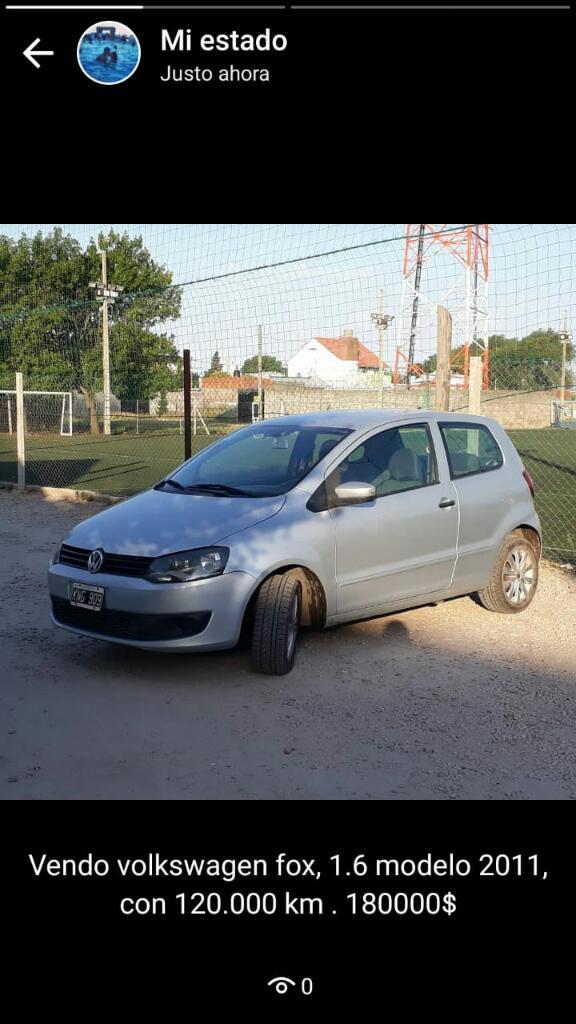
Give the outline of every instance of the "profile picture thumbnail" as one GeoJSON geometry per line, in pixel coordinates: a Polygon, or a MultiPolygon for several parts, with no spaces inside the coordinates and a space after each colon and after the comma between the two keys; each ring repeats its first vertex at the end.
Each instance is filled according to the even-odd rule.
{"type": "Polygon", "coordinates": [[[79,41],[77,51],[78,61],[84,73],[92,80],[105,85],[119,84],[129,78],[136,70],[140,61],[141,53],[140,43],[134,33],[126,26],[118,22],[104,21],[93,25],[85,31],[79,41]]]}

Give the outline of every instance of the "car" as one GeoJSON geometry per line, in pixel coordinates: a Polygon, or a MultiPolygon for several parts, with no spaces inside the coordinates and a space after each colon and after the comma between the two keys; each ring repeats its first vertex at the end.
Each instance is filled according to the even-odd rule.
{"type": "Polygon", "coordinates": [[[417,410],[342,410],[288,416],[258,421],[207,446],[150,489],[110,507],[72,528],[54,555],[48,573],[53,623],[80,635],[157,651],[208,651],[235,647],[242,635],[251,635],[253,668],[278,676],[291,671],[301,626],[324,628],[472,594],[487,610],[515,614],[528,607],[537,589],[541,546],[540,522],[533,503],[534,484],[509,438],[496,421],[484,417],[417,410]]]}

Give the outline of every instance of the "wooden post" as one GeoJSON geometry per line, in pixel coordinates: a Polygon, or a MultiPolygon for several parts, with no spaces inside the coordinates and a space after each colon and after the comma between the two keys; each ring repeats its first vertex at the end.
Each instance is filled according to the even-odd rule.
{"type": "Polygon", "coordinates": [[[482,356],[471,356],[469,362],[469,390],[468,413],[474,415],[481,415],[481,410],[482,370],[482,356]]]}
{"type": "Polygon", "coordinates": [[[25,438],[24,433],[25,423],[24,419],[23,390],[23,375],[19,371],[16,375],[16,421],[17,443],[17,486],[18,490],[25,490],[25,438]]]}
{"type": "Polygon", "coordinates": [[[191,459],[192,451],[192,434],[191,411],[191,383],[190,360],[190,350],[186,348],[183,352],[184,386],[184,438],[185,460],[191,459]]]}
{"type": "Polygon", "coordinates": [[[436,378],[436,411],[449,411],[450,399],[450,361],[452,337],[452,319],[447,309],[438,305],[437,314],[437,355],[436,378]]]}

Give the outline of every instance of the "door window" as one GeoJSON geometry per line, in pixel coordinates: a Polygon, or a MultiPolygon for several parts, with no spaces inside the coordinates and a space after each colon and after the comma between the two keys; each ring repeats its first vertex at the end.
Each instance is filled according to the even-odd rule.
{"type": "Polygon", "coordinates": [[[451,477],[455,479],[500,468],[503,464],[502,452],[493,435],[487,427],[481,424],[469,424],[462,422],[451,424],[439,424],[445,446],[450,467],[451,477]]]}
{"type": "Polygon", "coordinates": [[[432,441],[426,423],[390,428],[371,437],[352,451],[329,476],[326,482],[328,497],[333,496],[330,504],[334,504],[334,490],[339,484],[353,481],[374,484],[378,498],[401,491],[424,487],[437,482],[437,470],[432,441]]]}

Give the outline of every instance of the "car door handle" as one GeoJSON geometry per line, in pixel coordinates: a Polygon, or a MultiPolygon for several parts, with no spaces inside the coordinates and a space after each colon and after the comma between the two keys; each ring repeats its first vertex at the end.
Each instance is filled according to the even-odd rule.
{"type": "Polygon", "coordinates": [[[455,499],[444,498],[439,501],[439,508],[442,509],[451,507],[455,505],[455,499]]]}

